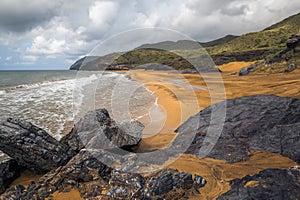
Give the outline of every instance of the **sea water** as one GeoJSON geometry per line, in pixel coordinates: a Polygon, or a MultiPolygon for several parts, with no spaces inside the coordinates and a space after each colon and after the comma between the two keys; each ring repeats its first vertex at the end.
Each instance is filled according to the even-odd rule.
{"type": "Polygon", "coordinates": [[[106,73],[101,72],[51,71],[0,71],[0,121],[4,120],[8,117],[14,117],[23,119],[29,121],[45,130],[59,140],[64,135],[63,131],[69,122],[75,122],[88,111],[98,108],[106,108],[109,112],[112,118],[118,121],[138,119],[149,112],[149,108],[154,106],[156,99],[155,95],[147,90],[144,85],[131,79],[125,73],[116,73],[112,72],[106,73]]]}

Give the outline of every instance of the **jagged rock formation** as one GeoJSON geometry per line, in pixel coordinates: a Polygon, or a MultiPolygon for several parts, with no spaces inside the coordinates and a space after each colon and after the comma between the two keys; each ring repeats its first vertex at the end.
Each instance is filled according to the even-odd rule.
{"type": "Polygon", "coordinates": [[[300,163],[300,133],[300,100],[298,99],[280,97],[273,95],[255,95],[234,99],[228,100],[209,107],[189,119],[178,128],[177,133],[185,135],[191,132],[196,135],[194,140],[187,151],[189,153],[198,155],[200,148],[206,144],[203,144],[204,138],[208,142],[218,136],[206,134],[209,127],[213,129],[220,125],[214,124],[210,125],[211,114],[213,109],[216,111],[226,105],[226,116],[222,132],[218,139],[216,144],[212,150],[207,156],[215,159],[226,160],[229,162],[236,162],[246,160],[250,157],[249,152],[252,150],[257,150],[266,151],[272,153],[276,153],[290,158],[299,163],[300,163]]]}
{"type": "Polygon", "coordinates": [[[63,165],[64,165],[76,154],[71,148],[66,145],[62,144],[49,135],[48,133],[34,125],[21,119],[9,118],[7,121],[0,123],[0,149],[5,153],[17,161],[19,165],[38,173],[44,173],[63,165]]]}
{"type": "MultiPolygon", "coordinates": [[[[0,142],[2,150],[9,153],[23,166],[36,172],[41,172],[52,169],[39,180],[38,183],[31,182],[27,188],[21,185],[17,185],[8,189],[4,194],[0,196],[0,199],[22,199],[26,200],[51,198],[52,194],[57,191],[66,192],[72,189],[78,190],[83,198],[88,199],[124,199],[128,198],[145,199],[178,199],[185,198],[189,195],[199,192],[198,188],[203,187],[206,183],[205,179],[198,175],[194,175],[194,177],[190,174],[172,169],[167,169],[151,174],[140,174],[132,172],[130,173],[117,168],[118,159],[123,157],[121,153],[117,159],[110,154],[109,151],[119,149],[115,147],[125,148],[138,145],[141,138],[141,134],[144,127],[138,122],[134,121],[130,121],[118,124],[110,118],[107,110],[103,109],[88,112],[74,127],[71,133],[64,138],[61,142],[57,141],[41,129],[23,120],[11,118],[1,124],[0,129],[0,137],[5,141],[0,142]],[[29,151],[28,155],[19,154],[18,152],[25,152],[29,151]],[[16,144],[12,150],[12,146],[16,144]]],[[[125,154],[130,153],[121,149],[125,154]]]]}
{"type": "Polygon", "coordinates": [[[184,172],[179,172],[173,169],[166,169],[150,175],[144,176],[140,174],[123,172],[118,170],[113,170],[102,163],[95,156],[94,151],[93,153],[83,149],[63,167],[60,167],[48,173],[41,178],[38,183],[32,183],[27,189],[22,186],[16,186],[9,189],[6,193],[2,195],[2,198],[19,199],[43,199],[48,197],[56,191],[64,192],[71,188],[76,188],[85,199],[113,198],[114,199],[159,199],[163,198],[168,199],[180,199],[194,193],[198,193],[198,188],[203,187],[206,183],[205,179],[196,174],[193,179],[192,175],[184,172]],[[102,193],[102,191],[107,191],[106,193],[102,193]]]}
{"type": "Polygon", "coordinates": [[[261,171],[260,173],[253,176],[247,176],[241,179],[236,179],[231,181],[231,190],[219,197],[218,200],[237,200],[260,199],[266,199],[283,200],[281,199],[290,200],[294,200],[300,197],[300,168],[294,168],[292,169],[269,169],[261,171]]]}
{"type": "Polygon", "coordinates": [[[87,112],[84,117],[79,120],[75,125],[71,133],[62,138],[61,142],[69,146],[74,150],[78,152],[84,147],[89,148],[94,148],[97,146],[103,149],[108,148],[122,148],[127,149],[134,146],[138,145],[141,140],[142,134],[144,127],[140,122],[136,121],[126,121],[119,124],[110,118],[108,111],[105,109],[97,109],[99,110],[91,111],[87,112]]]}

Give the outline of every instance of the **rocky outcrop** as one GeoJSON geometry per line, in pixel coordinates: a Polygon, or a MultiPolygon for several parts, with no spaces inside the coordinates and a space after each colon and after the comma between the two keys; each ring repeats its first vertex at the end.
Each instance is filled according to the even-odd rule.
{"type": "Polygon", "coordinates": [[[116,170],[112,172],[111,177],[109,184],[111,187],[105,195],[108,196],[119,199],[183,199],[188,198],[189,195],[199,193],[198,189],[206,184],[206,180],[196,174],[193,179],[192,175],[185,172],[179,172],[175,169],[165,169],[158,172],[145,176],[139,174],[131,173],[127,173],[121,172],[116,170]],[[199,176],[201,179],[201,184],[199,184],[199,176]]]}
{"type": "Polygon", "coordinates": [[[142,134],[144,127],[140,122],[136,121],[126,121],[121,123],[117,123],[111,119],[107,110],[105,109],[98,109],[98,110],[87,112],[84,117],[79,120],[75,125],[71,133],[62,138],[61,142],[71,147],[73,150],[78,151],[85,147],[88,148],[96,148],[100,149],[117,148],[115,147],[127,149],[131,147],[138,145],[141,140],[142,134]]]}
{"type": "Polygon", "coordinates": [[[44,173],[61,166],[65,165],[75,154],[75,152],[67,146],[59,142],[49,135],[48,133],[34,125],[21,119],[9,118],[7,121],[0,123],[0,149],[5,153],[17,161],[19,165],[31,170],[37,173],[44,173]]]}
{"type": "Polygon", "coordinates": [[[5,154],[1,152],[0,153],[0,194],[4,192],[11,182],[20,175],[20,168],[15,160],[14,160],[5,154]]]}
{"type": "MultiPolygon", "coordinates": [[[[35,183],[29,188],[25,188],[21,186],[14,187],[9,190],[2,196],[4,199],[11,196],[16,193],[18,194],[18,198],[11,198],[14,199],[43,199],[48,197],[56,191],[60,191],[63,192],[69,190],[67,189],[78,187],[82,183],[86,183],[96,181],[102,184],[106,182],[103,180],[108,180],[107,176],[109,176],[111,169],[107,167],[103,164],[93,155],[89,152],[87,150],[83,149],[75,156],[64,166],[61,166],[49,172],[42,177],[36,185],[35,183]],[[22,190],[18,189],[22,187],[22,190]]],[[[83,187],[82,185],[81,190],[84,191],[83,187]]]]}
{"type": "Polygon", "coordinates": [[[296,34],[294,35],[293,35],[288,39],[286,43],[287,49],[287,50],[291,51],[292,50],[294,51],[299,44],[300,42],[300,35],[296,34]]]}
{"type": "MultiPolygon", "coordinates": [[[[217,141],[214,147],[209,153],[207,157],[213,158],[221,160],[226,160],[231,163],[246,160],[251,156],[250,151],[266,151],[272,153],[277,153],[290,158],[299,163],[300,163],[300,133],[300,100],[298,99],[280,97],[273,95],[254,95],[225,101],[214,105],[200,112],[183,123],[176,131],[181,135],[195,134],[195,137],[187,152],[188,153],[199,155],[199,151],[201,147],[206,148],[206,144],[212,141],[217,141]],[[210,124],[212,115],[212,111],[217,112],[223,109],[226,105],[226,116],[221,135],[207,134],[209,128],[213,131],[223,124],[210,124]]],[[[176,142],[180,145],[180,140],[176,142]]]]}
{"type": "Polygon", "coordinates": [[[128,173],[117,170],[113,170],[100,162],[95,156],[95,152],[90,152],[85,149],[83,149],[63,167],[60,167],[48,173],[40,179],[38,184],[32,183],[30,187],[26,188],[22,186],[16,186],[11,188],[2,196],[4,199],[10,197],[10,199],[32,199],[47,198],[56,191],[64,192],[69,190],[72,188],[76,188],[85,199],[103,199],[107,198],[120,199],[181,199],[189,195],[198,193],[198,189],[206,184],[206,180],[198,175],[194,175],[194,177],[190,174],[172,169],[167,169],[145,176],[135,173],[128,173]],[[101,191],[108,191],[104,193],[101,191]]]}
{"type": "Polygon", "coordinates": [[[270,50],[252,50],[254,51],[250,51],[236,52],[228,53],[212,55],[211,56],[213,60],[216,65],[221,65],[232,62],[250,62],[263,59],[268,55],[272,53],[274,53],[270,50]]]}
{"type": "Polygon", "coordinates": [[[239,75],[242,76],[247,75],[256,69],[259,65],[260,64],[256,63],[254,64],[253,64],[247,67],[244,67],[239,71],[239,75]]]}
{"type": "MultiPolygon", "coordinates": [[[[277,63],[281,63],[279,62],[285,61],[287,62],[292,59],[293,55],[294,54],[295,54],[296,49],[299,45],[300,41],[300,35],[294,34],[296,35],[292,35],[286,42],[286,48],[278,53],[270,59],[265,59],[265,61],[251,65],[247,67],[242,68],[239,72],[239,75],[242,76],[247,75],[253,71],[255,71],[258,67],[263,66],[272,66],[272,64],[277,63]],[[292,54],[289,54],[289,52],[292,52],[292,54]]],[[[296,67],[295,63],[288,63],[285,72],[289,72],[295,70],[297,66],[296,67]]]]}
{"type": "Polygon", "coordinates": [[[292,200],[299,199],[300,195],[300,168],[294,168],[292,169],[267,169],[260,172],[260,173],[253,176],[247,176],[241,179],[236,179],[231,182],[231,190],[219,197],[218,200],[237,200],[260,199],[268,199],[281,200],[283,199],[288,200],[292,200]]]}

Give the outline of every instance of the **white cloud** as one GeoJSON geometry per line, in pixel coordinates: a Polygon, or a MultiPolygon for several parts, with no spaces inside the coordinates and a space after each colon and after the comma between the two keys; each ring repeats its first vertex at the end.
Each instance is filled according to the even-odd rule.
{"type": "Polygon", "coordinates": [[[64,51],[66,47],[65,46],[65,40],[58,40],[53,38],[47,39],[42,36],[37,36],[34,40],[31,47],[28,49],[26,50],[30,53],[35,54],[41,54],[41,55],[45,54],[49,55],[58,54],[64,51]]]}
{"type": "Polygon", "coordinates": [[[7,61],[8,61],[12,60],[12,56],[9,56],[4,59],[7,61]]]}
{"type": "Polygon", "coordinates": [[[96,1],[89,9],[89,17],[94,25],[95,25],[102,28],[108,28],[108,27],[113,20],[115,19],[118,9],[118,4],[114,2],[110,1],[96,1]]]}
{"type": "Polygon", "coordinates": [[[38,59],[38,57],[36,56],[29,55],[25,55],[21,57],[22,60],[27,63],[35,63],[38,59]]]}

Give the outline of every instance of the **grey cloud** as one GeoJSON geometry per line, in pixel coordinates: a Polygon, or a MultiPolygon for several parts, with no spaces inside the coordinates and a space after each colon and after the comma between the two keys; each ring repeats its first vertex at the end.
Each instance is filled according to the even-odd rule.
{"type": "Polygon", "coordinates": [[[2,31],[21,32],[27,31],[32,29],[39,25],[49,21],[49,20],[55,16],[60,3],[58,1],[32,0],[0,0],[0,27],[2,31]]]}
{"type": "Polygon", "coordinates": [[[249,8],[247,5],[240,5],[238,6],[230,7],[226,7],[221,9],[221,13],[225,14],[226,15],[233,16],[244,15],[249,8]]]}
{"type": "MultiPolygon", "coordinates": [[[[63,48],[59,47],[56,52],[67,57],[72,57],[85,54],[102,41],[112,36],[121,32],[137,28],[150,27],[152,26],[166,28],[181,32],[191,37],[196,40],[205,41],[218,38],[228,34],[232,34],[239,35],[247,32],[259,30],[286,17],[296,13],[300,8],[299,0],[292,0],[286,1],[283,5],[282,0],[185,0],[155,0],[151,1],[139,0],[114,1],[110,0],[9,0],[0,0],[0,43],[5,40],[9,40],[8,45],[15,43],[16,46],[24,46],[32,43],[38,36],[42,36],[47,41],[54,41],[49,43],[52,49],[58,46],[56,42],[63,42],[63,48]],[[89,11],[96,1],[112,1],[117,4],[117,8],[113,15],[112,20],[103,20],[106,22],[97,24],[90,19],[89,11]],[[19,35],[20,40],[16,39],[16,35],[19,35]]],[[[31,55],[35,52],[43,52],[44,46],[36,44],[36,51],[26,52],[31,55]]],[[[95,17],[101,18],[101,14],[95,17]]]]}

